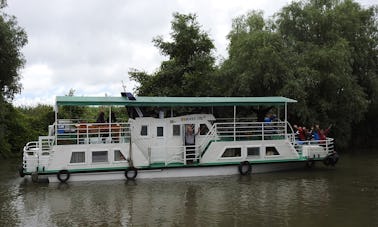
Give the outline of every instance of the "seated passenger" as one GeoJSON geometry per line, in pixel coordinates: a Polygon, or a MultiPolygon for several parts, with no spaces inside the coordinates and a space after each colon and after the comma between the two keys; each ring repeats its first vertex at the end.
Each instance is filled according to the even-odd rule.
{"type": "Polygon", "coordinates": [[[103,111],[102,110],[99,114],[98,118],[96,119],[96,123],[105,123],[105,115],[103,111]]]}
{"type": "Polygon", "coordinates": [[[305,127],[298,127],[298,136],[300,141],[305,141],[306,139],[306,131],[307,131],[305,127]]]}

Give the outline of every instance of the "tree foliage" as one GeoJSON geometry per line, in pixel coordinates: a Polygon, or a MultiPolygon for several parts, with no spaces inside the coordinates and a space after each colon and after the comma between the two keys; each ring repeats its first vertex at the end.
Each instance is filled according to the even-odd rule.
{"type": "Polygon", "coordinates": [[[302,122],[310,124],[319,122],[324,125],[332,123],[336,125],[333,130],[339,145],[346,146],[352,135],[352,126],[360,123],[366,116],[369,104],[372,100],[372,94],[378,91],[377,82],[377,43],[376,11],[373,7],[366,9],[361,8],[359,4],[352,1],[339,1],[335,0],[329,1],[311,0],[309,1],[295,2],[283,8],[277,15],[276,25],[277,31],[283,38],[294,58],[292,62],[294,66],[292,69],[295,79],[292,83],[291,89],[284,89],[282,94],[298,99],[303,105],[297,107],[295,114],[302,122]],[[299,97],[295,94],[303,93],[299,97]]]}
{"type": "MultiPolygon", "coordinates": [[[[293,78],[290,66],[289,50],[285,46],[284,40],[275,30],[271,21],[265,21],[262,12],[253,11],[245,15],[241,16],[233,20],[232,29],[227,38],[230,40],[229,49],[229,58],[224,61],[220,69],[220,76],[223,81],[217,86],[223,86],[224,93],[228,96],[272,96],[280,94],[282,90],[293,78]]],[[[255,110],[260,121],[271,108],[260,108],[255,110]]]]}
{"type": "MultiPolygon", "coordinates": [[[[229,55],[216,70],[211,52],[213,46],[207,34],[201,32],[194,16],[175,14],[172,23],[172,42],[165,42],[160,36],[154,39],[155,44],[168,59],[162,63],[160,69],[152,75],[138,71],[131,72],[132,77],[141,84],[138,89],[139,95],[204,96],[273,96],[280,95],[298,99],[299,103],[291,107],[290,118],[294,123],[306,125],[319,124],[324,127],[330,124],[336,125],[332,131],[340,147],[345,147],[349,142],[353,132],[359,137],[363,128],[369,128],[368,132],[374,132],[373,127],[368,122],[377,121],[372,117],[378,114],[377,101],[378,84],[377,73],[378,56],[377,7],[362,8],[358,3],[350,0],[341,1],[337,0],[305,0],[291,3],[280,10],[273,18],[265,19],[262,12],[254,11],[234,19],[228,38],[230,42],[228,49],[229,55]]],[[[260,119],[270,108],[254,109],[260,119]]],[[[361,133],[368,137],[377,136],[369,133],[361,133]]]]}
{"type": "MultiPolygon", "coordinates": [[[[21,91],[20,77],[19,70],[23,67],[25,60],[22,54],[21,49],[27,42],[27,36],[23,29],[17,25],[16,17],[10,16],[0,11],[0,78],[0,93],[3,98],[12,100],[15,94],[21,91]]],[[[3,0],[0,5],[0,10],[5,7],[5,3],[3,0]]]]}
{"type": "Polygon", "coordinates": [[[23,136],[23,129],[20,122],[17,121],[19,116],[18,113],[9,102],[15,97],[13,96],[21,91],[20,76],[19,71],[23,66],[25,61],[20,49],[26,44],[27,40],[26,34],[22,28],[17,25],[16,17],[10,16],[2,12],[2,8],[6,7],[6,0],[1,0],[0,3],[0,145],[1,149],[0,152],[1,156],[9,156],[14,148],[13,144],[23,136]]]}
{"type": "Polygon", "coordinates": [[[206,32],[202,31],[200,26],[197,21],[197,16],[194,14],[183,15],[185,14],[174,13],[171,25],[172,31],[170,35],[172,41],[164,41],[163,37],[159,36],[153,39],[153,43],[168,60],[162,62],[160,67],[156,72],[151,75],[145,72],[136,70],[129,72],[131,78],[137,81],[140,85],[137,90],[139,95],[172,96],[207,96],[211,82],[214,70],[214,64],[215,60],[211,53],[214,48],[214,45],[206,32]]]}
{"type": "MultiPolygon", "coordinates": [[[[265,20],[262,13],[254,11],[235,19],[229,37],[229,58],[224,61],[220,70],[225,84],[233,86],[224,86],[225,93],[231,96],[261,96],[282,95],[296,99],[300,102],[291,108],[290,116],[297,124],[311,125],[316,123],[325,126],[331,124],[338,125],[332,130],[335,136],[342,139],[338,140],[339,146],[346,146],[352,134],[352,126],[361,122],[367,112],[368,106],[373,100],[374,94],[377,90],[377,40],[376,13],[375,8],[363,9],[356,3],[352,1],[331,1],[311,0],[292,3],[285,7],[270,20],[265,20]]],[[[261,118],[268,108],[259,113],[261,118]]]]}

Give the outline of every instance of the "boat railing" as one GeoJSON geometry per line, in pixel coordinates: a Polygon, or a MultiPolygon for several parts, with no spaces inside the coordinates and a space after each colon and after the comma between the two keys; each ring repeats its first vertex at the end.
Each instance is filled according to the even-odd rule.
{"type": "Polygon", "coordinates": [[[29,142],[24,146],[23,151],[26,152],[34,152],[39,150],[39,142],[37,141],[32,141],[30,142],[29,142]]]}
{"type": "Polygon", "coordinates": [[[275,122],[235,122],[219,123],[215,123],[215,125],[218,137],[222,140],[231,140],[235,141],[244,140],[270,140],[285,139],[286,133],[286,123],[281,121],[275,122]]]}
{"type": "Polygon", "coordinates": [[[199,163],[200,157],[200,151],[199,153],[200,147],[198,146],[155,146],[151,147],[151,152],[154,153],[164,152],[164,157],[152,157],[152,163],[155,163],[164,162],[165,166],[167,166],[171,164],[190,164],[199,163]]]}
{"type": "Polygon", "coordinates": [[[236,121],[237,122],[257,122],[257,118],[255,117],[247,117],[243,118],[217,118],[216,121],[218,123],[228,123],[236,121]]]}
{"type": "Polygon", "coordinates": [[[209,131],[206,135],[202,142],[199,146],[199,152],[201,156],[210,142],[212,140],[216,139],[217,137],[217,125],[215,124],[213,124],[209,131]]]}
{"type": "Polygon", "coordinates": [[[52,146],[53,146],[55,141],[55,137],[53,136],[40,136],[39,139],[38,144],[39,142],[39,147],[41,148],[41,152],[48,151],[50,151],[52,146]]]}
{"type": "Polygon", "coordinates": [[[171,147],[165,147],[165,164],[166,166],[173,163],[180,163],[185,164],[186,162],[186,158],[184,154],[185,152],[185,147],[183,146],[173,146],[171,147]]]}
{"type": "Polygon", "coordinates": [[[129,141],[131,133],[130,130],[130,124],[128,123],[73,123],[65,121],[57,121],[59,123],[54,125],[55,129],[55,143],[58,145],[83,144],[90,144],[113,143],[125,143],[129,141]]]}
{"type": "Polygon", "coordinates": [[[325,140],[309,140],[303,141],[299,140],[295,140],[294,144],[294,148],[297,150],[298,154],[302,154],[302,147],[305,145],[318,145],[324,148],[324,150],[328,153],[333,153],[335,152],[334,145],[334,139],[332,138],[327,137],[325,140]]]}

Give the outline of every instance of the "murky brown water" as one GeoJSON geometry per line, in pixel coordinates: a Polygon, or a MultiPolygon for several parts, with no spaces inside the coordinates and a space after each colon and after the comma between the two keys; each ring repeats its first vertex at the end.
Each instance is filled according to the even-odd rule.
{"type": "Polygon", "coordinates": [[[335,170],[321,167],[310,170],[255,175],[243,177],[238,176],[153,180],[138,180],[134,182],[117,181],[105,182],[86,182],[63,184],[36,184],[18,177],[16,168],[18,164],[15,160],[0,161],[0,226],[167,226],[344,226],[378,226],[378,152],[356,153],[343,154],[335,170]]]}

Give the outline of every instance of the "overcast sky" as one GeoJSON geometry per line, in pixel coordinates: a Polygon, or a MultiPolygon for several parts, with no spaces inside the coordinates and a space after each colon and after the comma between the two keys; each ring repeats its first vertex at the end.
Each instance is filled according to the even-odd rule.
{"type": "MultiPolygon", "coordinates": [[[[186,13],[196,13],[203,30],[207,32],[213,40],[216,48],[215,56],[218,58],[227,57],[227,47],[228,43],[226,36],[231,29],[232,19],[253,10],[262,10],[265,16],[269,17],[291,1],[287,0],[121,0],[67,0],[63,1],[47,0],[8,0],[8,6],[5,10],[6,13],[16,16],[20,26],[24,28],[28,36],[28,43],[22,51],[26,59],[26,64],[21,73],[23,90],[21,94],[16,96],[13,104],[20,105],[53,104],[56,96],[67,94],[71,88],[75,90],[75,95],[84,96],[119,96],[123,90],[121,80],[125,83],[127,90],[132,91],[136,83],[129,80],[128,71],[133,68],[146,71],[150,73],[155,71],[164,59],[152,42],[153,38],[161,34],[167,40],[171,30],[170,26],[173,12],[186,13]]],[[[375,0],[358,0],[365,7],[373,4],[375,0]]]]}

